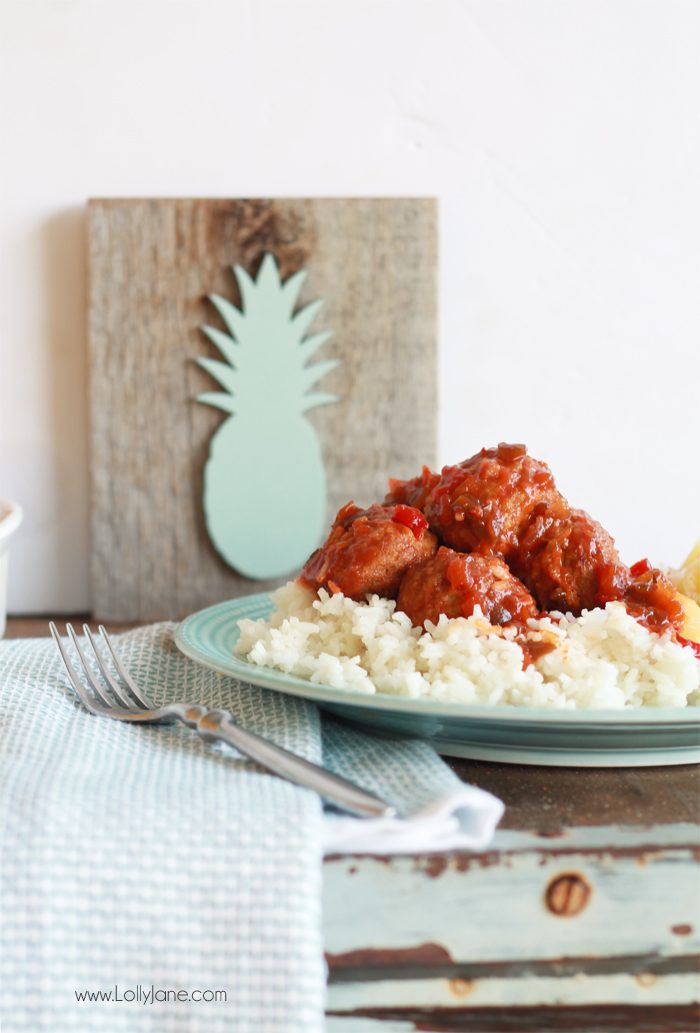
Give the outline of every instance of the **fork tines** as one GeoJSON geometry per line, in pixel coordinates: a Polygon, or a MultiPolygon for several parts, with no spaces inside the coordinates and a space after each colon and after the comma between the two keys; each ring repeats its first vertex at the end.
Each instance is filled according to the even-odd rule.
{"type": "Polygon", "coordinates": [[[74,648],[78,663],[78,671],[70,658],[54,622],[50,622],[49,627],[70,681],[84,706],[93,713],[101,714],[117,709],[124,709],[132,712],[152,708],[150,704],[136,687],[117,656],[104,626],[98,625],[102,642],[107,651],[116,676],[110,671],[110,661],[105,659],[88,624],[83,624],[83,633],[89,643],[103,681],[97,676],[88,660],[72,625],[68,622],[66,629],[74,648]],[[92,695],[86,688],[81,678],[81,673],[90,687],[92,695]]]}

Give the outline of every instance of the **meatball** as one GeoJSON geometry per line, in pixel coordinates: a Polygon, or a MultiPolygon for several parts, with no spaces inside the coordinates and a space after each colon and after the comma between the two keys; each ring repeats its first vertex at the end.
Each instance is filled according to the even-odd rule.
{"type": "Polygon", "coordinates": [[[391,504],[396,503],[405,504],[423,511],[427,498],[440,479],[440,474],[433,472],[427,466],[423,466],[422,473],[418,476],[408,480],[402,480],[391,478],[389,482],[389,491],[384,500],[384,504],[391,504]]]}
{"type": "Polygon", "coordinates": [[[462,551],[492,552],[507,558],[516,546],[518,536],[537,504],[559,498],[551,472],[545,464],[527,455],[525,446],[501,444],[496,448],[484,449],[478,454],[456,466],[446,467],[425,500],[424,511],[432,529],[452,548],[462,551]]]}
{"type": "Polygon", "coordinates": [[[582,510],[572,509],[562,500],[553,506],[542,504],[536,508],[515,552],[510,559],[511,567],[533,593],[542,609],[569,612],[578,615],[583,610],[603,605],[608,601],[621,598],[627,588],[628,572],[620,560],[612,538],[602,526],[582,510]]]}
{"type": "Polygon", "coordinates": [[[476,605],[480,605],[483,615],[493,623],[501,625],[534,617],[537,612],[535,601],[524,585],[514,577],[505,563],[499,557],[459,553],[443,546],[430,558],[409,568],[402,580],[396,607],[407,614],[414,626],[423,626],[426,621],[437,622],[441,613],[449,618],[471,616],[476,605]]]}
{"type": "Polygon", "coordinates": [[[301,582],[314,590],[323,587],[362,602],[370,592],[389,598],[395,597],[405,571],[413,564],[433,555],[437,547],[436,537],[428,530],[427,521],[417,509],[404,505],[389,506],[373,505],[364,511],[351,502],[339,510],[327,541],[308,559],[300,577],[301,582]]]}

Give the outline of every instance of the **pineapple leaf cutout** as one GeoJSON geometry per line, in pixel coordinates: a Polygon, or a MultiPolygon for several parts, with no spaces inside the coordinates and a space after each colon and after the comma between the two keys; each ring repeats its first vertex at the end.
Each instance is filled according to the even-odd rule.
{"type": "Polygon", "coordinates": [[[217,294],[208,296],[226,326],[226,332],[207,325],[201,328],[223,359],[199,358],[195,360],[224,390],[201,393],[196,400],[221,410],[229,416],[212,435],[204,476],[204,513],[208,533],[217,551],[230,566],[251,579],[279,578],[299,569],[319,543],[326,519],[326,477],[319,438],[305,414],[312,408],[338,401],[338,396],[312,390],[319,380],[339,364],[337,359],[308,364],[313,354],[332,336],[332,331],[306,334],[324,302],[316,300],[294,311],[306,273],[303,269],[282,282],[274,255],[265,254],[255,280],[239,265],[233,269],[240,292],[241,309],[217,294]]]}

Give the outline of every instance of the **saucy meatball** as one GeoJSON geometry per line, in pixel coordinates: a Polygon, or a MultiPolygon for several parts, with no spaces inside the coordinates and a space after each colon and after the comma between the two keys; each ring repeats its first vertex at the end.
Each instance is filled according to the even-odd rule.
{"type": "Polygon", "coordinates": [[[414,507],[422,511],[431,492],[440,479],[440,474],[433,472],[427,466],[423,466],[421,474],[409,480],[389,479],[389,491],[384,500],[385,504],[399,503],[414,507]]]}
{"type": "Polygon", "coordinates": [[[608,601],[621,598],[627,588],[628,572],[620,560],[612,538],[602,526],[582,510],[572,509],[563,500],[553,506],[541,505],[537,507],[510,561],[513,570],[531,590],[543,610],[558,610],[578,615],[582,610],[604,605],[608,601]]]}
{"type": "Polygon", "coordinates": [[[375,504],[364,510],[349,502],[339,511],[327,540],[308,560],[300,576],[300,581],[314,590],[323,587],[362,602],[370,592],[389,598],[395,597],[404,574],[411,565],[433,555],[437,547],[436,537],[428,530],[427,519],[416,509],[405,505],[385,506],[375,504]]]}
{"type": "Polygon", "coordinates": [[[502,625],[536,616],[537,608],[535,601],[525,585],[513,576],[506,564],[499,557],[459,553],[443,546],[430,558],[409,568],[401,581],[396,608],[407,614],[414,626],[424,626],[426,621],[437,622],[441,613],[450,618],[471,616],[476,605],[480,605],[483,615],[493,623],[502,625]]]}
{"type": "Polygon", "coordinates": [[[511,445],[500,443],[497,448],[485,449],[457,466],[445,467],[425,500],[424,511],[432,529],[452,548],[462,551],[492,552],[507,558],[517,545],[518,536],[537,504],[559,498],[552,475],[547,465],[529,456],[524,445],[511,445]]]}

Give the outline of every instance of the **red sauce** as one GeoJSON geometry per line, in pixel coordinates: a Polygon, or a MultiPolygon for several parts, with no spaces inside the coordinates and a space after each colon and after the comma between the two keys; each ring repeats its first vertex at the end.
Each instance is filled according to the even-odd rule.
{"type": "Polygon", "coordinates": [[[680,645],[692,649],[697,659],[700,660],[700,644],[687,639],[676,632],[676,638],[680,645]]]}
{"type": "Polygon", "coordinates": [[[433,472],[427,466],[423,466],[421,474],[409,480],[389,479],[389,491],[384,500],[384,505],[397,504],[404,504],[422,511],[427,499],[440,478],[439,474],[433,472]]]}
{"type": "Polygon", "coordinates": [[[627,569],[620,562],[613,540],[603,527],[582,510],[573,509],[560,497],[552,501],[539,503],[534,509],[528,525],[520,535],[517,548],[510,559],[511,567],[533,593],[541,609],[567,611],[578,614],[583,610],[603,605],[622,596],[629,580],[627,569]]]}
{"type": "Polygon", "coordinates": [[[423,508],[432,530],[440,536],[445,544],[459,551],[491,553],[507,557],[517,545],[518,537],[538,503],[558,497],[551,472],[545,464],[528,456],[524,445],[501,443],[495,448],[485,449],[456,466],[446,466],[426,500],[423,508]]]}
{"type": "Polygon", "coordinates": [[[422,513],[415,508],[402,504],[397,504],[394,508],[394,512],[392,518],[393,522],[406,526],[413,532],[415,538],[419,539],[428,528],[428,522],[422,513]]]}
{"type": "MultiPolygon", "coordinates": [[[[623,599],[626,609],[637,621],[650,630],[662,634],[669,629],[677,634],[684,622],[684,611],[675,589],[668,579],[661,571],[650,566],[648,570],[634,577],[627,589],[623,599]]],[[[639,567],[639,563],[632,570],[639,567]]]]}
{"type": "Polygon", "coordinates": [[[515,638],[522,650],[524,655],[523,664],[524,671],[541,657],[552,651],[556,648],[554,642],[545,640],[538,641],[534,641],[522,635],[515,638]]]}
{"type": "Polygon", "coordinates": [[[333,526],[341,526],[346,527],[350,525],[356,517],[364,511],[351,500],[343,506],[337,513],[333,526]]]}
{"type": "Polygon", "coordinates": [[[607,602],[620,600],[626,590],[628,581],[627,570],[621,562],[611,562],[609,563],[601,563],[596,570],[597,586],[595,600],[597,606],[604,607],[607,602]]]}
{"type": "Polygon", "coordinates": [[[369,593],[374,593],[389,598],[395,598],[405,571],[413,564],[432,556],[437,547],[436,539],[427,529],[427,522],[419,512],[403,506],[403,520],[395,518],[395,508],[375,504],[364,510],[350,502],[341,508],[325,543],[310,556],[299,577],[300,582],[315,591],[323,587],[334,593],[340,592],[353,599],[363,601],[369,593]]]}
{"type": "Polygon", "coordinates": [[[500,442],[497,447],[496,454],[499,459],[506,463],[510,463],[527,454],[527,449],[525,445],[520,443],[510,443],[500,442]]]}
{"type": "Polygon", "coordinates": [[[416,627],[445,613],[449,617],[471,615],[477,603],[493,624],[522,624],[517,639],[524,651],[526,667],[555,647],[547,640],[531,642],[522,623],[538,609],[579,612],[620,599],[632,617],[651,631],[669,634],[700,657],[700,646],[680,636],[685,614],[677,592],[669,580],[644,557],[629,569],[621,562],[610,535],[584,512],[572,508],[558,491],[548,465],[529,456],[524,445],[501,443],[437,474],[426,467],[411,480],[391,480],[385,501],[363,510],[351,502],[339,511],[328,539],[308,560],[299,580],[316,590],[320,585],[362,601],[370,592],[397,599],[416,627]]]}
{"type": "Polygon", "coordinates": [[[632,577],[637,578],[651,571],[652,570],[652,566],[650,562],[647,558],[643,558],[629,568],[632,577]]]}
{"type": "Polygon", "coordinates": [[[504,561],[496,557],[459,553],[442,546],[436,554],[423,562],[412,565],[406,572],[400,586],[397,603],[399,609],[408,615],[415,627],[424,626],[426,621],[437,622],[441,613],[450,618],[471,616],[478,605],[486,619],[494,624],[503,625],[517,621],[524,622],[535,614],[535,603],[525,586],[512,575],[504,561]]]}

